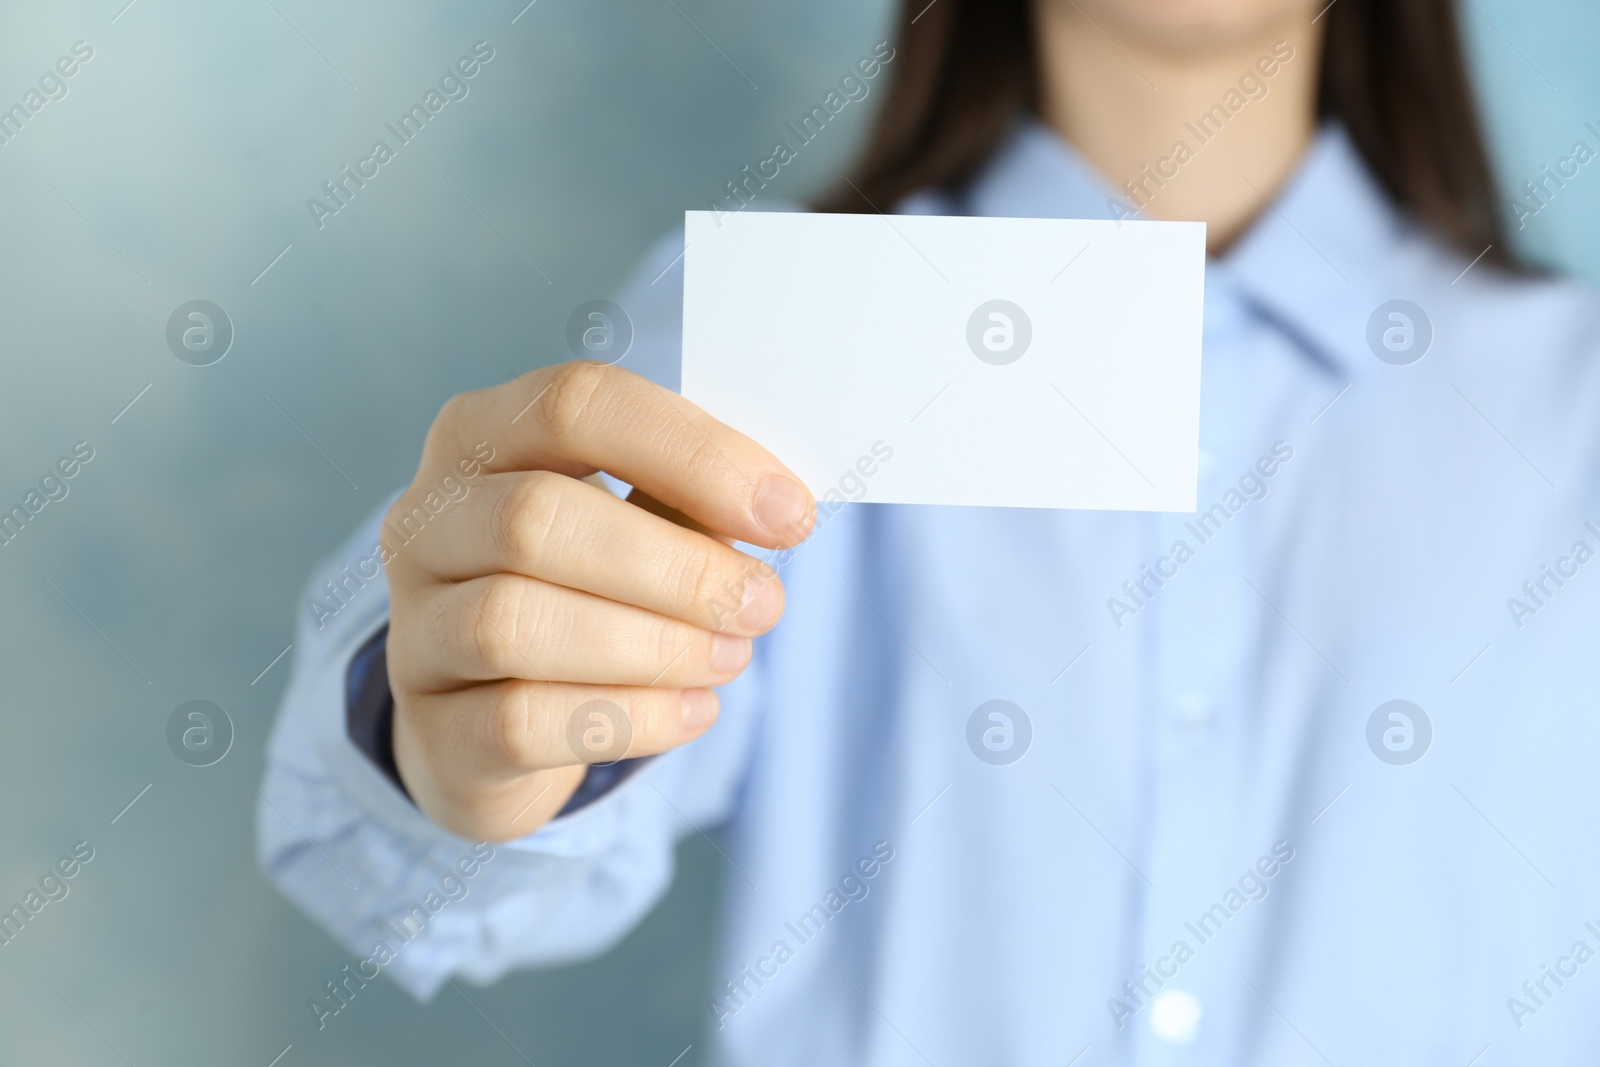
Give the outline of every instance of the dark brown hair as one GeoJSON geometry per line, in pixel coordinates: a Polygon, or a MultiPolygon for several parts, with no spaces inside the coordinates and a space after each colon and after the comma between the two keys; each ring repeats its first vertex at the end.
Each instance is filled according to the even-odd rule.
{"type": "MultiPolygon", "coordinates": [[[[1465,255],[1475,256],[1492,245],[1484,260],[1506,267],[1518,266],[1504,235],[1497,191],[1486,153],[1460,43],[1454,0],[1339,0],[1327,10],[1318,101],[1319,116],[1341,121],[1373,174],[1395,203],[1465,255]]],[[[1018,118],[1037,109],[1039,73],[1030,0],[904,0],[898,17],[892,79],[865,149],[845,181],[816,206],[823,211],[887,210],[908,193],[923,189],[954,190],[964,185],[999,147],[1018,118]]]]}

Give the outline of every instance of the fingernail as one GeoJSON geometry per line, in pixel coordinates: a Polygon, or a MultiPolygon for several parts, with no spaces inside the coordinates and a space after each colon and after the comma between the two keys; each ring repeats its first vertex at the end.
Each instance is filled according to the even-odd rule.
{"type": "Polygon", "coordinates": [[[781,612],[783,598],[781,588],[775,578],[758,578],[748,581],[744,601],[735,618],[741,627],[748,630],[765,630],[776,622],[781,612]]]}
{"type": "Polygon", "coordinates": [[[691,732],[696,732],[706,727],[715,716],[716,706],[716,698],[708,688],[685,689],[682,695],[683,718],[685,729],[691,732]]]}
{"type": "Polygon", "coordinates": [[[720,633],[711,635],[710,664],[715,671],[724,674],[730,674],[741,670],[750,658],[752,641],[748,638],[734,637],[720,633]]]}
{"type": "Polygon", "coordinates": [[[769,531],[788,540],[799,540],[807,522],[810,506],[810,494],[798,483],[787,477],[768,474],[759,484],[753,502],[754,517],[769,531]]]}

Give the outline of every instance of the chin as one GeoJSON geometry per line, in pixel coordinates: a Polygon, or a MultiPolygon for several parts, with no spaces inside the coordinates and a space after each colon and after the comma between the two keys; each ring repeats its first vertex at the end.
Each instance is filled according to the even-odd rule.
{"type": "Polygon", "coordinates": [[[1045,6],[1076,7],[1104,29],[1120,31],[1118,35],[1153,46],[1184,49],[1209,49],[1256,40],[1280,27],[1308,20],[1327,2],[1320,0],[1040,0],[1045,6]]]}

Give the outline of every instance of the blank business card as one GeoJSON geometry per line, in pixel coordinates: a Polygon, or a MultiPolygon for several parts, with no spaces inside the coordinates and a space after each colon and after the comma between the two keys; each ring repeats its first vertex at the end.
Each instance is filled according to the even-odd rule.
{"type": "Polygon", "coordinates": [[[802,477],[819,499],[892,503],[1188,512],[1196,506],[1205,230],[1203,223],[817,214],[687,212],[681,393],[715,417],[760,442],[802,477]]]}

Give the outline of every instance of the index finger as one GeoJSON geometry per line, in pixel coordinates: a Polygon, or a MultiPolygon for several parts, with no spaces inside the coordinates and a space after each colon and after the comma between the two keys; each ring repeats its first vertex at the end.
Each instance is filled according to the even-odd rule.
{"type": "Polygon", "coordinates": [[[501,386],[456,398],[460,410],[450,413],[458,446],[468,437],[491,444],[494,457],[484,465],[489,471],[550,470],[578,478],[603,470],[706,527],[746,542],[771,548],[788,548],[806,539],[815,520],[815,502],[800,479],[761,445],[717,420],[686,399],[631,372],[603,364],[575,361],[536,370],[501,386]]]}

